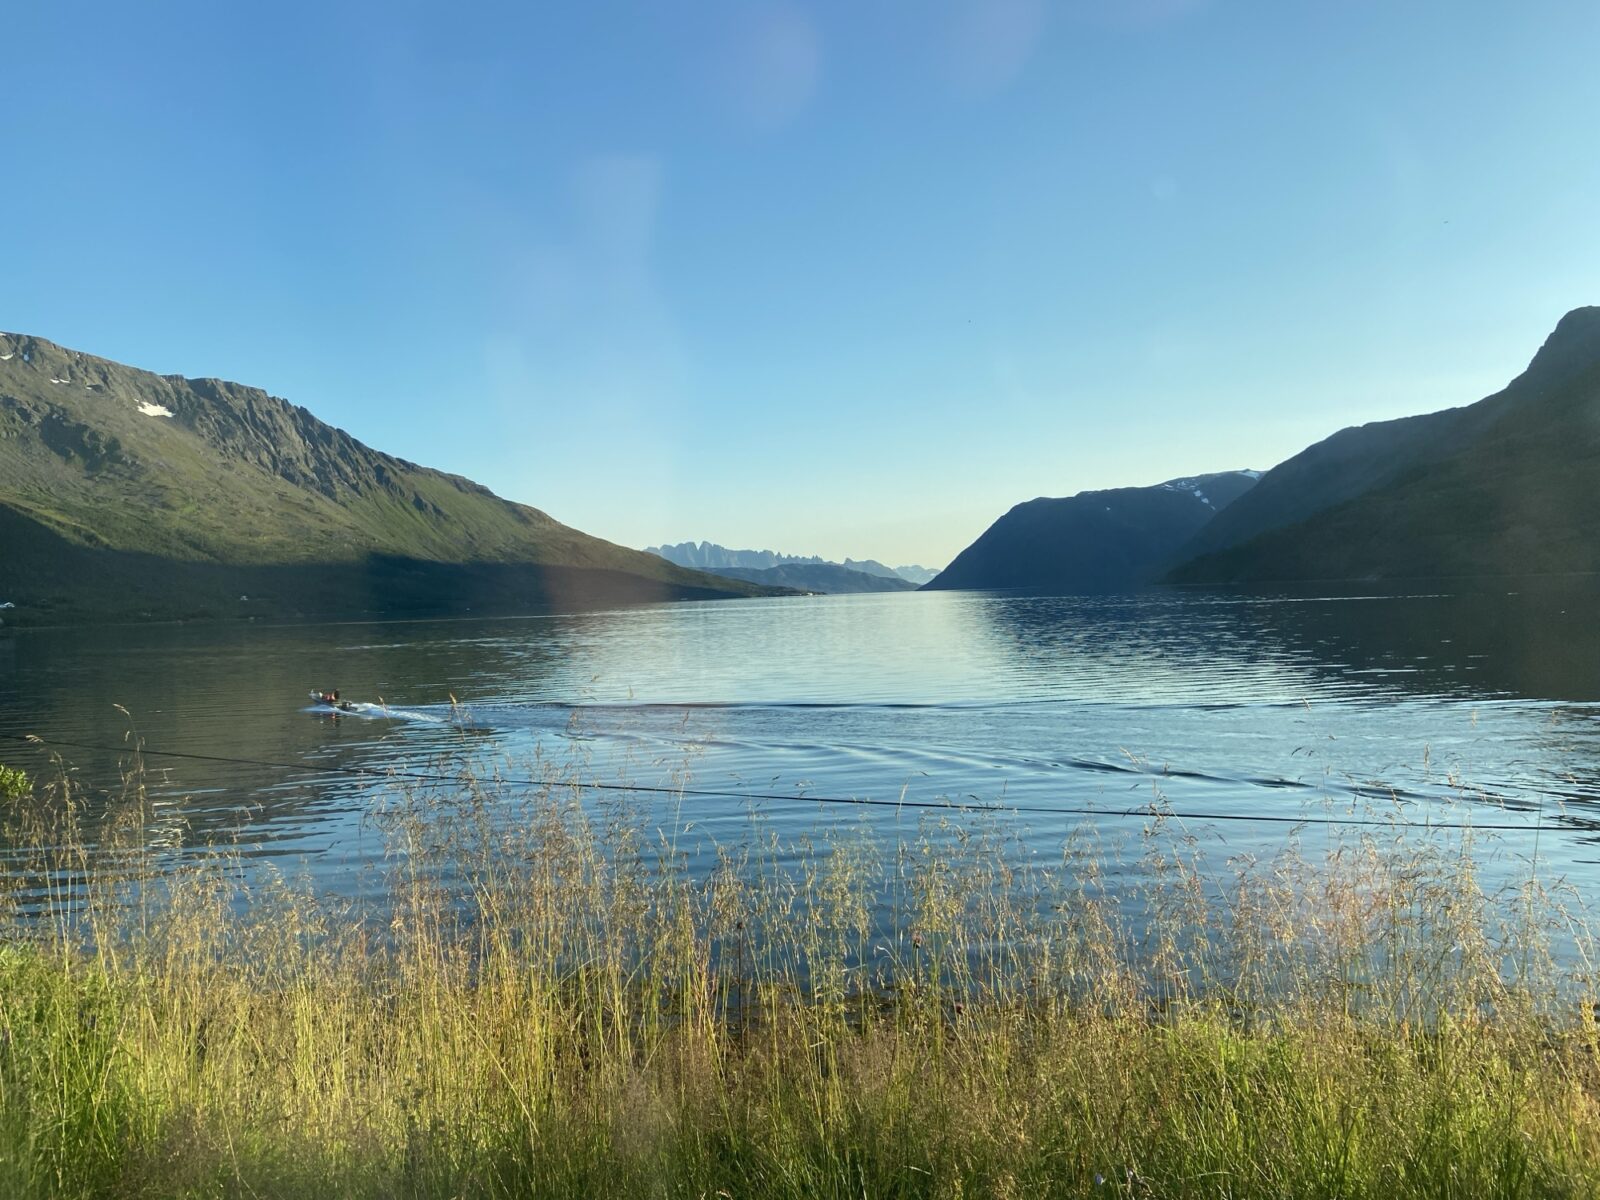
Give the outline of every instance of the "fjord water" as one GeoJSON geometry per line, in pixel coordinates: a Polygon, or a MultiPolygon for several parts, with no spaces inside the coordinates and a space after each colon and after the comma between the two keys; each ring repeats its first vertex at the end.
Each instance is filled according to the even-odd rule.
{"type": "MultiPolygon", "coordinates": [[[[53,751],[90,786],[114,785],[132,742],[146,747],[157,816],[146,836],[166,846],[224,840],[247,856],[269,858],[335,892],[356,889],[385,851],[368,818],[394,785],[368,772],[433,772],[464,760],[513,780],[537,773],[536,758],[586,779],[765,796],[655,795],[657,822],[701,863],[719,841],[744,837],[752,804],[779,834],[800,835],[841,822],[900,837],[928,819],[928,809],[818,804],[812,798],[1001,805],[1024,843],[1048,858],[1072,829],[1115,838],[1138,833],[1154,804],[1170,811],[1219,856],[1271,853],[1297,826],[1252,818],[1371,819],[1488,827],[1506,870],[1538,868],[1583,890],[1600,881],[1590,847],[1600,833],[1600,634],[1591,584],[1466,590],[1425,586],[1386,595],[1259,595],[1176,592],[1078,598],[951,592],[706,602],[521,619],[262,626],[253,624],[26,630],[0,636],[0,760],[48,775],[53,751]],[[326,686],[387,708],[335,719],[308,706],[307,690],[326,686]]],[[[1312,823],[1301,838],[1336,828],[1312,823]]]]}

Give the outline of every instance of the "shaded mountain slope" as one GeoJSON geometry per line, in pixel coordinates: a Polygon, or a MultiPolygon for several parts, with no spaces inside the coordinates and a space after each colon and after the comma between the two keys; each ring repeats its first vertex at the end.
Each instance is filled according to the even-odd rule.
{"type": "Polygon", "coordinates": [[[786,563],[767,568],[725,567],[708,568],[708,573],[770,587],[778,587],[830,594],[906,591],[915,590],[917,585],[902,578],[874,574],[831,563],[786,563]]]}
{"type": "Polygon", "coordinates": [[[1501,575],[1600,571],[1600,308],[1577,309],[1563,318],[1525,371],[1500,392],[1465,408],[1342,431],[1268,473],[1256,489],[1199,535],[1193,548],[1218,547],[1178,567],[1169,578],[1183,583],[1501,575]]]}
{"type": "Polygon", "coordinates": [[[1342,430],[1265,473],[1252,491],[1206,524],[1197,534],[1188,552],[1192,555],[1236,545],[1269,530],[1290,525],[1343,502],[1423,462],[1450,455],[1481,432],[1493,414],[1464,407],[1433,414],[1372,423],[1342,430]]]}
{"type": "Polygon", "coordinates": [[[933,590],[1013,588],[1066,593],[1109,591],[1148,584],[1174,563],[1174,556],[1207,523],[1255,485],[1255,472],[1234,471],[1168,481],[1154,486],[1084,492],[1068,498],[1040,498],[1013,507],[924,588],[933,590]]]}
{"type": "Polygon", "coordinates": [[[506,501],[473,482],[381,453],[262,390],[216,380],[161,376],[66,349],[28,335],[0,334],[0,508],[6,511],[7,552],[0,556],[0,596],[34,608],[53,604],[60,613],[196,612],[195,596],[145,594],[136,602],[121,596],[121,579],[143,578],[166,562],[186,578],[229,579],[244,569],[270,568],[287,582],[297,569],[314,569],[325,581],[311,610],[305,593],[275,596],[272,611],[410,611],[418,606],[456,611],[447,583],[450,566],[517,569],[528,579],[557,567],[568,586],[530,588],[529,605],[546,608],[566,595],[578,603],[587,589],[575,586],[589,571],[610,581],[597,590],[610,602],[753,592],[747,584],[719,581],[573,530],[536,509],[506,501]],[[419,564],[390,578],[391,593],[374,595],[368,585],[375,562],[419,564]],[[417,592],[407,580],[424,576],[433,581],[417,592]]]}

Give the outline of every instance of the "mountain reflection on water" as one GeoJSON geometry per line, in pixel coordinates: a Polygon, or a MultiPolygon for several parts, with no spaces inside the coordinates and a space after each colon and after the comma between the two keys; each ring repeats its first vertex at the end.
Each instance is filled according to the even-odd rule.
{"type": "MultiPolygon", "coordinates": [[[[1463,588],[1445,583],[1354,595],[1159,591],[1125,596],[1063,597],[947,592],[697,603],[522,620],[138,627],[25,631],[0,637],[0,733],[47,738],[89,786],[113,786],[130,742],[200,758],[149,756],[158,817],[148,837],[172,845],[226,839],[243,853],[301,865],[318,884],[338,892],[384,855],[384,841],[366,818],[392,785],[363,772],[481,769],[520,778],[537,756],[590,779],[761,793],[769,829],[792,836],[844,821],[896,838],[915,828],[915,813],[810,804],[805,796],[995,803],[1018,809],[1018,837],[1052,855],[1069,829],[1089,824],[1112,834],[1137,833],[1142,818],[1030,812],[1073,807],[1115,814],[1159,802],[1193,818],[1381,813],[1412,821],[1525,825],[1530,833],[1498,833],[1507,860],[1523,861],[1541,827],[1540,860],[1581,887],[1597,881],[1589,845],[1600,833],[1600,640],[1592,582],[1463,588]],[[389,714],[336,718],[307,710],[307,690],[323,687],[393,706],[389,714]]],[[[748,806],[726,798],[654,799],[663,828],[693,830],[691,861],[704,861],[714,841],[746,836],[748,806]]],[[[1227,854],[1268,852],[1288,835],[1288,825],[1194,819],[1227,854]]],[[[49,774],[46,750],[9,741],[0,760],[49,774]]]]}

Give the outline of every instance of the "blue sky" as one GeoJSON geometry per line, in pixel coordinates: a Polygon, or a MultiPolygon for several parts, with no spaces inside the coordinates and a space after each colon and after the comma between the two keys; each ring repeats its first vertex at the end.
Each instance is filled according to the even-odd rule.
{"type": "Polygon", "coordinates": [[[1224,0],[853,0],[849,3],[195,4],[32,4],[7,13],[0,101],[0,325],[165,373],[220,376],[266,387],[382,449],[466,475],[588,531],[631,545],[683,539],[940,566],[1016,501],[1212,470],[1270,466],[1341,426],[1470,402],[1506,383],[1567,309],[1600,300],[1600,5],[1573,3],[1237,3],[1224,0]]]}

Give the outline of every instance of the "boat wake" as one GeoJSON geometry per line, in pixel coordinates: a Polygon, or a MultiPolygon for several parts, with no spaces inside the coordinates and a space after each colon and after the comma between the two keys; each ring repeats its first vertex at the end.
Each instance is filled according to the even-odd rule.
{"type": "Polygon", "coordinates": [[[313,702],[303,710],[313,714],[371,719],[384,719],[426,724],[451,724],[471,726],[471,716],[463,709],[452,709],[444,713],[418,708],[395,707],[382,703],[351,701],[328,703],[322,699],[321,694],[313,692],[310,696],[313,702]]]}

